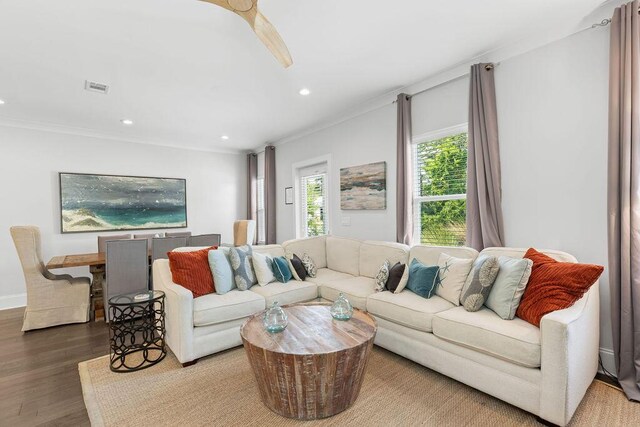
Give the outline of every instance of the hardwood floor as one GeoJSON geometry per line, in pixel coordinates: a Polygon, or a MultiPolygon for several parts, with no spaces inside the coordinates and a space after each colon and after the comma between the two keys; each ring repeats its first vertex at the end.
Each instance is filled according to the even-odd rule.
{"type": "Polygon", "coordinates": [[[77,366],[79,362],[108,354],[108,326],[103,322],[91,322],[83,324],[68,325],[21,333],[23,308],[0,311],[0,426],[90,426],[83,399],[77,366]]]}

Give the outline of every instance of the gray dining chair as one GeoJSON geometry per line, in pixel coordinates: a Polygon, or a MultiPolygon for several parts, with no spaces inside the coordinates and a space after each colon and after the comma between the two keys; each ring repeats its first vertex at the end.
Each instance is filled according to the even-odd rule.
{"type": "Polygon", "coordinates": [[[194,247],[215,246],[219,246],[221,241],[221,234],[203,234],[205,235],[190,236],[188,239],[188,246],[194,247]]]}
{"type": "Polygon", "coordinates": [[[142,239],[146,239],[148,242],[148,246],[150,250],[152,247],[152,243],[154,238],[161,238],[165,236],[161,233],[150,233],[148,234],[134,234],[133,237],[134,239],[138,239],[138,240],[142,239]]]}
{"type": "Polygon", "coordinates": [[[132,234],[123,234],[119,235],[108,235],[98,236],[98,252],[102,253],[106,252],[106,242],[108,241],[119,240],[127,240],[132,238],[132,234]]]}
{"type": "Polygon", "coordinates": [[[165,237],[189,237],[193,234],[191,233],[193,232],[187,231],[183,232],[167,232],[165,233],[165,237]]]}
{"type": "Polygon", "coordinates": [[[104,303],[105,311],[105,318],[108,322],[110,318],[109,306],[108,302],[111,297],[126,293],[149,290],[149,271],[148,242],[146,239],[123,240],[109,241],[106,244],[106,279],[103,286],[104,303]]]}
{"type": "Polygon", "coordinates": [[[167,237],[163,238],[154,238],[152,244],[152,261],[159,259],[167,259],[168,257],[167,253],[177,248],[184,247],[188,246],[187,237],[167,237]]]}

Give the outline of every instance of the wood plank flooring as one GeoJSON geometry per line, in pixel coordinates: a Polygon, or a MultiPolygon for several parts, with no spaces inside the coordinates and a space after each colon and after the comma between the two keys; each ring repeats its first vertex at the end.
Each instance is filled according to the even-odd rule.
{"type": "Polygon", "coordinates": [[[0,311],[0,426],[90,426],[83,399],[77,366],[78,362],[109,354],[108,326],[103,322],[68,325],[21,333],[23,308],[0,311]]]}

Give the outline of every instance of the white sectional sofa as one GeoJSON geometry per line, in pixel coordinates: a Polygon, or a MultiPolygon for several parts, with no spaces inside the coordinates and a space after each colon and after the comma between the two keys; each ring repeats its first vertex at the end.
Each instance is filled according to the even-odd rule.
{"type": "MultiPolygon", "coordinates": [[[[255,246],[255,251],[276,256],[308,253],[317,265],[318,275],[304,282],[274,283],[261,287],[257,285],[245,292],[234,290],[224,295],[213,294],[194,299],[189,291],[173,283],[167,259],[155,261],[153,269],[155,287],[166,292],[166,342],[180,362],[187,365],[206,355],[241,345],[239,327],[247,317],[263,309],[276,300],[282,305],[313,300],[319,298],[332,301],[342,292],[359,309],[366,310],[376,318],[378,326],[375,344],[534,414],[547,422],[563,426],[568,423],[597,372],[599,336],[599,296],[597,283],[570,308],[548,314],[542,319],[540,329],[520,319],[504,320],[487,308],[471,313],[437,296],[425,299],[406,289],[398,294],[387,292],[375,293],[375,276],[384,261],[409,263],[414,257],[428,265],[436,265],[440,254],[445,253],[458,258],[475,258],[479,253],[471,248],[459,247],[407,246],[395,243],[364,241],[329,236],[289,241],[281,245],[255,246]]],[[[500,256],[522,257],[526,250],[509,248],[487,248],[482,253],[500,256]]],[[[562,252],[545,250],[546,254],[559,261],[576,262],[575,257],[562,252]]]]}

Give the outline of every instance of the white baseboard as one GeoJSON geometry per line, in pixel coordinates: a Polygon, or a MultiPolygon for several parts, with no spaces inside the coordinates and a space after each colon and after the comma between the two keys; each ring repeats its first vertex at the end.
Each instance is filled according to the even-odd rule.
{"type": "Polygon", "coordinates": [[[26,292],[22,294],[11,295],[5,296],[0,296],[0,310],[4,310],[13,308],[22,307],[26,306],[27,298],[26,292]]]}
{"type": "MultiPolygon", "coordinates": [[[[600,348],[600,356],[604,367],[608,372],[614,376],[616,376],[616,372],[615,363],[614,353],[612,349],[604,348],[600,348]]],[[[601,368],[599,366],[598,372],[603,373],[601,368]]]]}

